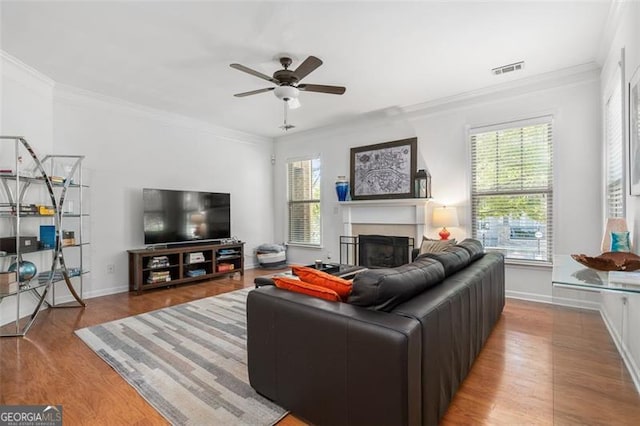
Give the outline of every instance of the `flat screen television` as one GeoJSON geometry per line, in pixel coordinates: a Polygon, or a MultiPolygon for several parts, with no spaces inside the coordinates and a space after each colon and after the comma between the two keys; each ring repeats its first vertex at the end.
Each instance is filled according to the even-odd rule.
{"type": "Polygon", "coordinates": [[[186,243],[223,239],[231,237],[230,217],[230,193],[217,193],[144,188],[143,192],[144,224],[144,245],[186,243]]]}

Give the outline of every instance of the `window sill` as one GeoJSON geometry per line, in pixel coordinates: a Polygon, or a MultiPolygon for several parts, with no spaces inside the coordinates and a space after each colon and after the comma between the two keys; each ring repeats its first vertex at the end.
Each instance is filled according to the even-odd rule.
{"type": "Polygon", "coordinates": [[[288,247],[293,247],[304,248],[315,249],[319,250],[323,249],[323,246],[321,245],[306,244],[300,243],[286,243],[285,245],[288,247]]]}
{"type": "Polygon", "coordinates": [[[523,259],[509,259],[505,258],[505,264],[509,266],[524,267],[528,267],[551,269],[553,266],[552,262],[542,261],[530,261],[523,259]]]}

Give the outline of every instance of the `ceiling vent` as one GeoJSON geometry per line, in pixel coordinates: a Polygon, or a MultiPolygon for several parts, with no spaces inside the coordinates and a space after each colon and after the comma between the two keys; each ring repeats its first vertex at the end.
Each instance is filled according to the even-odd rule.
{"type": "Polygon", "coordinates": [[[495,75],[499,75],[511,72],[520,70],[524,68],[524,61],[521,61],[516,63],[505,65],[492,69],[492,73],[495,75]]]}

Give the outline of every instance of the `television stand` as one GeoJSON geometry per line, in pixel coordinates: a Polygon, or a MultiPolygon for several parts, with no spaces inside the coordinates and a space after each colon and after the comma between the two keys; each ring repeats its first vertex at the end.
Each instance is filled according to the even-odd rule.
{"type": "Polygon", "coordinates": [[[240,242],[225,244],[213,242],[161,248],[151,248],[128,250],[129,260],[129,289],[138,293],[142,291],[161,287],[165,287],[197,281],[208,280],[237,273],[244,275],[244,243],[240,242]]]}

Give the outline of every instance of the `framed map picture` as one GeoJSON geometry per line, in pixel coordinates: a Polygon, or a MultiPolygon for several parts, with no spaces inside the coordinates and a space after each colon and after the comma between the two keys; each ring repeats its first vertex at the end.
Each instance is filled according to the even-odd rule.
{"type": "Polygon", "coordinates": [[[351,200],[391,199],[396,198],[413,198],[413,183],[416,171],[416,162],[417,138],[406,139],[359,147],[351,148],[350,177],[351,183],[351,200]]]}
{"type": "Polygon", "coordinates": [[[640,66],[635,72],[629,84],[629,132],[630,130],[629,139],[630,143],[629,148],[629,163],[630,185],[630,195],[640,195],[640,66]]]}

